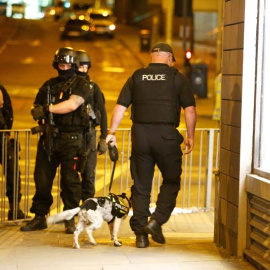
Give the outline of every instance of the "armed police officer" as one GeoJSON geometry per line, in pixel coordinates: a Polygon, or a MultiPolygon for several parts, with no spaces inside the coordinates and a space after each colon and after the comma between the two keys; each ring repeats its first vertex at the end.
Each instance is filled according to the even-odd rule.
{"type": "MultiPolygon", "coordinates": [[[[51,193],[54,178],[56,174],[57,167],[61,165],[60,175],[61,173],[61,196],[64,206],[64,210],[71,209],[78,206],[81,198],[81,185],[79,175],[77,169],[77,161],[82,149],[83,135],[83,131],[88,122],[88,117],[85,104],[89,103],[90,94],[89,89],[89,83],[83,78],[76,75],[75,57],[76,53],[72,48],[66,47],[56,51],[53,62],[53,66],[58,72],[58,76],[49,80],[40,88],[35,100],[33,109],[30,111],[34,119],[39,121],[42,133],[38,145],[34,175],[36,190],[30,211],[35,214],[34,219],[29,222],[26,226],[21,227],[21,231],[26,231],[41,230],[47,228],[45,216],[49,213],[53,200],[51,193]]],[[[69,234],[75,232],[74,219],[65,222],[65,231],[69,234]]],[[[39,132],[38,128],[35,132],[39,132]]]]}
{"type": "MultiPolygon", "coordinates": [[[[14,156],[14,139],[7,139],[7,145],[6,178],[6,195],[8,198],[10,208],[8,212],[8,220],[19,219],[24,219],[26,216],[20,208],[19,204],[22,196],[21,191],[21,182],[18,159],[18,156],[14,156]]],[[[4,86],[0,84],[0,129],[4,130],[8,130],[12,128],[13,122],[13,109],[11,100],[9,95],[4,86]]],[[[3,133],[0,133],[0,163],[3,164],[2,156],[3,148],[3,133]]],[[[9,137],[9,132],[5,132],[5,136],[9,137]]]]}
{"type": "Polygon", "coordinates": [[[183,137],[175,127],[179,127],[181,107],[184,109],[187,132],[187,136],[184,142],[184,148],[186,154],[190,153],[193,148],[194,133],[196,120],[195,100],[188,80],[171,65],[175,60],[172,48],[166,43],[158,43],[152,47],[151,62],[147,67],[136,70],[133,74],[127,81],[118,97],[117,104],[113,112],[111,122],[106,141],[112,145],[116,144],[115,132],[127,108],[132,104],[131,112],[132,112],[131,118],[133,123],[131,130],[132,145],[131,166],[131,173],[134,183],[131,189],[132,194],[131,198],[133,209],[133,215],[130,220],[130,225],[136,236],[136,246],[143,249],[149,245],[148,234],[151,234],[153,240],[164,245],[165,240],[162,230],[162,225],[167,222],[176,204],[176,200],[180,187],[180,183],[182,160],[182,151],[180,145],[183,141],[183,137]],[[155,163],[161,172],[163,179],[158,196],[154,213],[151,215],[149,209],[151,189],[155,163]]]}
{"type": "Polygon", "coordinates": [[[106,152],[107,148],[106,140],[107,130],[107,115],[105,105],[105,98],[98,85],[90,79],[88,73],[91,66],[91,60],[89,55],[83,50],[78,50],[76,53],[77,75],[84,77],[88,81],[90,85],[90,89],[92,97],[90,100],[93,102],[87,105],[87,109],[89,116],[89,126],[85,132],[85,146],[88,153],[85,168],[81,174],[82,180],[82,193],[81,198],[84,202],[86,199],[94,197],[95,193],[95,172],[97,160],[97,151],[100,155],[106,152]],[[96,126],[100,126],[101,135],[100,136],[98,146],[96,144],[96,126]]]}

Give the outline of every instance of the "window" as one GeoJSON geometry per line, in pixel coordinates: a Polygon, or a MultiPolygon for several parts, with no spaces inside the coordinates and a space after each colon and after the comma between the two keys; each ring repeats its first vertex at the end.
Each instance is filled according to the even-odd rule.
{"type": "Polygon", "coordinates": [[[259,7],[257,45],[257,61],[256,84],[256,105],[255,120],[254,153],[254,171],[261,176],[265,177],[270,179],[270,126],[269,122],[270,114],[270,4],[269,0],[263,0],[259,2],[259,7]]]}

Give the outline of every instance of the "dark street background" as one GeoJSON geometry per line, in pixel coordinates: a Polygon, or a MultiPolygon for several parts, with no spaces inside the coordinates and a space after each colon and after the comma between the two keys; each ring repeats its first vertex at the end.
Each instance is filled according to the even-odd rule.
{"type": "MultiPolygon", "coordinates": [[[[52,77],[57,76],[57,72],[52,68],[52,60],[56,50],[61,47],[70,46],[76,49],[81,49],[85,50],[90,54],[92,62],[92,67],[90,73],[91,78],[99,85],[105,96],[108,115],[109,119],[119,93],[127,78],[132,74],[135,69],[145,66],[149,63],[150,59],[149,52],[140,52],[140,44],[139,33],[140,29],[130,26],[118,24],[114,40],[103,37],[98,37],[92,41],[86,41],[78,39],[61,41],[59,30],[64,21],[22,20],[17,20],[0,16],[0,81],[5,86],[11,97],[14,109],[14,129],[25,128],[30,128],[36,125],[30,114],[31,107],[39,87],[47,80],[52,77]]],[[[204,57],[208,64],[208,72],[209,98],[197,99],[198,122],[197,127],[209,128],[210,127],[218,127],[218,122],[211,119],[214,104],[213,95],[214,63],[213,52],[213,48],[202,47],[197,51],[198,57],[204,57]]],[[[182,65],[182,60],[181,42],[175,39],[172,45],[177,61],[175,67],[181,71],[182,65]]],[[[120,128],[131,126],[129,110],[121,123],[120,128]]],[[[161,36],[159,40],[163,40],[161,36]]]]}

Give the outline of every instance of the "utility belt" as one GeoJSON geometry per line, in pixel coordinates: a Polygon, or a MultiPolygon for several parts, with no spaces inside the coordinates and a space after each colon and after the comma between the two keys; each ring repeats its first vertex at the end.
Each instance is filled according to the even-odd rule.
{"type": "Polygon", "coordinates": [[[81,140],[83,139],[83,135],[81,134],[77,134],[63,133],[59,133],[54,137],[61,139],[68,139],[77,140],[81,140]]]}
{"type": "Polygon", "coordinates": [[[149,122],[145,123],[139,122],[132,122],[135,124],[144,124],[142,125],[146,124],[147,126],[147,124],[154,125],[162,125],[167,126],[176,127],[176,124],[175,123],[171,123],[159,122],[149,122]]]}
{"type": "MultiPolygon", "coordinates": [[[[51,130],[51,134],[50,134],[52,138],[69,139],[77,140],[81,140],[83,139],[83,135],[78,133],[69,133],[59,132],[59,129],[54,127],[52,127],[51,130]]],[[[31,128],[32,134],[36,134],[38,133],[45,132],[45,126],[43,125],[39,125],[41,126],[36,126],[38,127],[31,128]]]]}

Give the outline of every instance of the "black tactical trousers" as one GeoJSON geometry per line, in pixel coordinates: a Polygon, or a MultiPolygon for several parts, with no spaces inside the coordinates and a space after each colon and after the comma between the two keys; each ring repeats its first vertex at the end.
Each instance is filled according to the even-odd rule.
{"type": "Polygon", "coordinates": [[[81,173],[82,181],[82,194],[81,198],[83,202],[84,201],[89,198],[93,198],[95,194],[95,172],[97,160],[97,156],[96,135],[96,131],[93,129],[90,134],[90,140],[89,142],[90,152],[87,158],[86,166],[82,174],[81,173]]]}
{"type": "MultiPolygon", "coordinates": [[[[19,156],[14,157],[14,142],[12,138],[8,143],[7,148],[7,155],[6,182],[6,195],[8,198],[10,206],[11,205],[13,205],[13,202],[18,203],[21,201],[21,182],[19,166],[19,156]]],[[[2,159],[2,138],[0,141],[0,163],[3,164],[2,159]]]]}
{"type": "Polygon", "coordinates": [[[180,146],[183,140],[182,136],[172,125],[162,124],[133,124],[131,132],[132,140],[131,173],[134,183],[131,190],[132,192],[132,199],[133,215],[130,220],[131,229],[137,234],[143,233],[143,227],[147,224],[150,213],[149,208],[152,183],[155,165],[157,165],[162,175],[163,181],[161,185],[156,204],[155,212],[152,215],[161,225],[168,221],[176,203],[176,199],[180,188],[180,182],[182,159],[182,152],[180,146]]]}
{"type": "Polygon", "coordinates": [[[53,202],[53,198],[51,193],[52,189],[53,181],[55,177],[58,166],[61,165],[60,176],[61,174],[61,182],[60,184],[61,190],[60,194],[64,205],[64,210],[72,209],[79,206],[81,195],[81,184],[78,173],[76,169],[77,159],[78,154],[82,146],[82,136],[78,137],[78,139],[64,138],[54,138],[54,148],[53,155],[51,155],[49,160],[47,154],[44,149],[44,140],[41,135],[38,145],[34,175],[35,184],[36,188],[36,192],[33,198],[33,202],[30,211],[38,215],[47,215],[53,202]]]}

